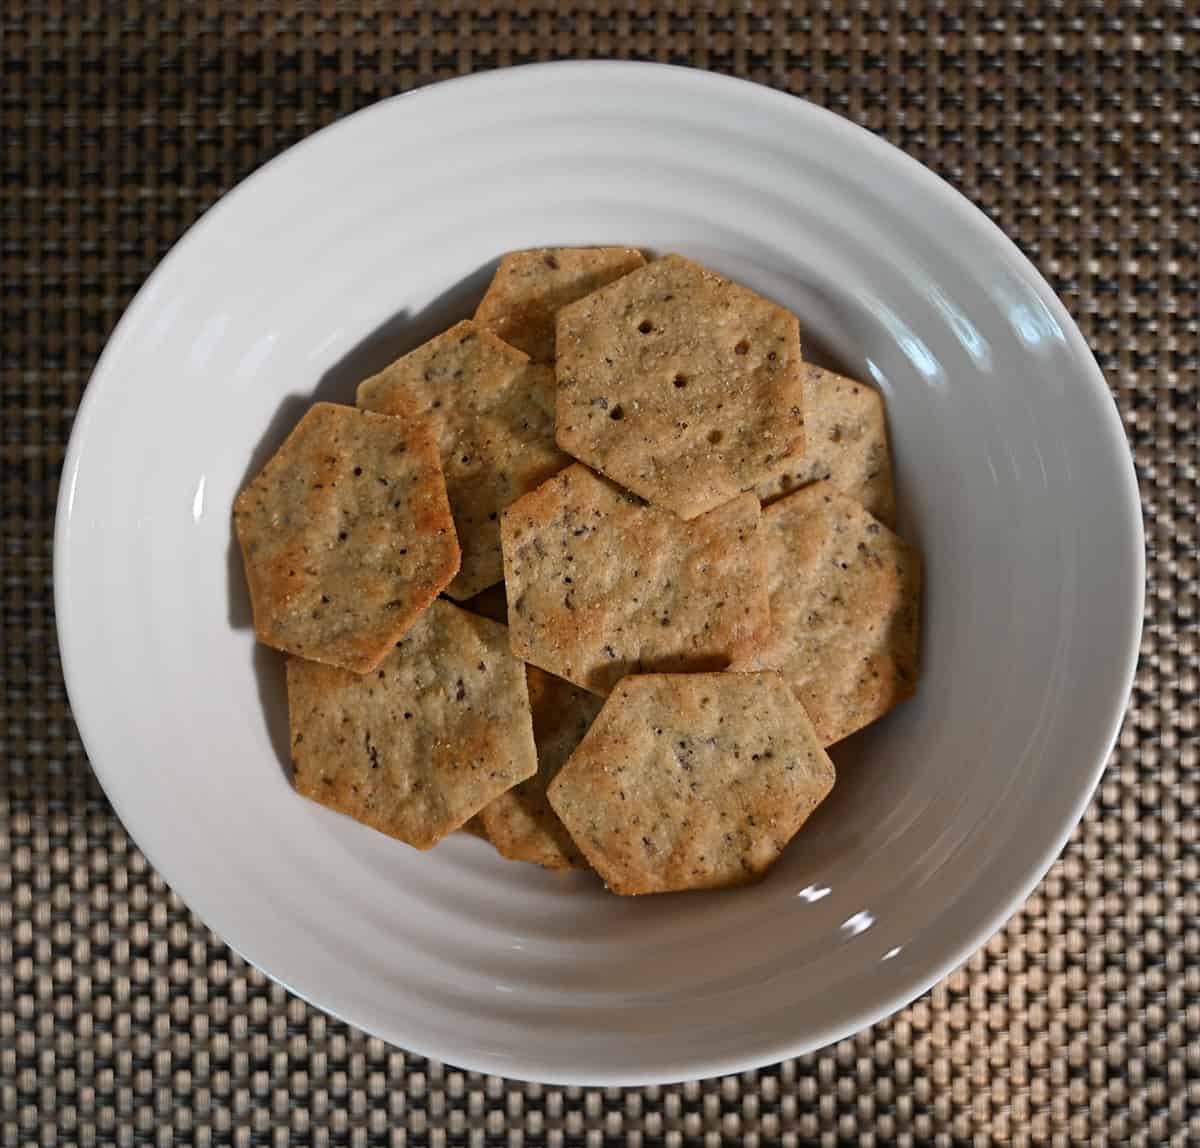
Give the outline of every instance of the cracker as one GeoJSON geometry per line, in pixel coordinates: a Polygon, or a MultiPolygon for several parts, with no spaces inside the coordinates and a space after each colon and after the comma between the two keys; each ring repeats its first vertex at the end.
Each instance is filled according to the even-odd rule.
{"type": "Polygon", "coordinates": [[[735,650],[765,634],[769,622],[764,553],[756,534],[761,511],[755,495],[745,494],[688,523],[665,510],[648,505],[576,463],[509,507],[502,519],[502,532],[512,648],[517,656],[596,693],[605,694],[626,674],[651,671],[678,672],[724,669],[735,650]]]}
{"type": "Polygon", "coordinates": [[[598,696],[532,666],[527,667],[528,688],[538,760],[538,773],[497,798],[479,814],[489,840],[507,858],[538,863],[547,868],[587,868],[587,863],[550,805],[545,792],[599,713],[603,702],[598,696]]]}
{"type": "Polygon", "coordinates": [[[371,671],[457,572],[460,557],[433,430],[424,421],[407,422],[328,403],[317,403],[307,412],[277,452],[239,496],[234,507],[234,525],[243,554],[257,635],[264,643],[306,658],[362,673],[371,671]]]}
{"type": "Polygon", "coordinates": [[[896,518],[895,497],[883,399],[875,388],[810,364],[804,364],[806,454],[790,462],[778,475],[758,486],[757,492],[764,505],[813,482],[827,480],[864,506],[872,515],[889,527],[894,527],[896,518]]]}
{"type": "Polygon", "coordinates": [[[769,479],[804,446],[803,392],[798,321],[788,311],[680,256],[666,256],[559,312],[557,334],[557,439],[569,453],[653,503],[690,519],[769,479]]]}
{"type": "Polygon", "coordinates": [[[555,319],[559,309],[612,282],[646,263],[640,252],[628,248],[605,247],[601,248],[545,248],[511,253],[504,256],[484,298],[475,312],[475,320],[540,363],[553,363],[555,356],[555,319]]]}
{"type": "Polygon", "coordinates": [[[524,668],[509,652],[505,628],[439,598],[373,673],[362,677],[295,658],[289,659],[287,676],[294,785],[304,795],[416,847],[426,849],[463,824],[498,795],[534,773],[537,766],[524,668]]]}
{"type": "Polygon", "coordinates": [[[756,653],[739,660],[734,669],[779,669],[805,707],[823,744],[830,745],[872,722],[915,692],[918,675],[918,631],[921,567],[919,554],[847,496],[837,491],[829,481],[803,488],[770,505],[762,516],[770,563],[771,631],[756,653]]]}
{"type": "Polygon", "coordinates": [[[358,386],[358,407],[407,418],[428,418],[436,424],[447,491],[462,553],[461,568],[446,593],[462,601],[502,579],[502,565],[498,517],[505,506],[569,462],[554,443],[554,375],[549,367],[531,365],[527,357],[470,321],[461,322],[358,386]]]}
{"type": "Polygon", "coordinates": [[[626,678],[619,683],[585,737],[549,789],[549,801],[588,860],[614,892],[625,895],[743,885],[761,877],[832,787],[836,776],[802,708],[778,673],[653,675],[626,678]]]}

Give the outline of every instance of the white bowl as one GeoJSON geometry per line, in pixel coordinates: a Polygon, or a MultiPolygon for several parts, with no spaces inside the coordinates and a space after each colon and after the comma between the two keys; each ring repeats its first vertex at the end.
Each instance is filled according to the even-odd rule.
{"type": "Polygon", "coordinates": [[[70,699],[93,765],[123,822],[167,882],[234,948],[299,995],[389,1041],[464,1067],[559,1083],[634,1084],[726,1073],[814,1049],[878,1020],[927,989],[998,929],[1055,858],[1085,807],[1118,729],[1137,654],[1144,570],[1138,494],[1122,429],[1103,379],[1071,319],[1035,270],[979,212],[916,162],[835,115],[751,84],[656,65],[570,64],[492,72],[384,102],[323,131],[264,167],[204,217],[154,273],[119,324],[91,380],[66,459],[56,536],[56,605],[70,699]],[[904,534],[925,552],[924,676],[918,697],[839,750],[836,791],[761,886],[732,892],[620,900],[587,875],[560,876],[501,860],[484,844],[461,835],[424,855],[295,796],[285,779],[286,725],[279,654],[255,646],[229,512],[235,494],[314,398],[352,401],[356,381],[471,310],[501,252],[533,245],[613,243],[688,254],[782,302],[801,316],[806,346],[883,388],[893,437],[904,534]]]}

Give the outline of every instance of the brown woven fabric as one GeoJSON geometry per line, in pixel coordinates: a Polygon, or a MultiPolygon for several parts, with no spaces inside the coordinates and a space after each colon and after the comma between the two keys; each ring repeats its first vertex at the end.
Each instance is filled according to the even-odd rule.
{"type": "Polygon", "coordinates": [[[1200,1144],[1200,850],[1194,812],[1200,787],[1197,544],[1200,77],[1200,16],[1195,3],[920,4],[608,0],[492,0],[478,3],[264,0],[144,3],[8,0],[0,5],[2,204],[3,697],[0,732],[0,1143],[196,1143],[682,1144],[747,1133],[758,1142],[1200,1144]],[[1150,575],[1143,657],[1129,716],[1101,790],[1063,857],[1011,924],[944,984],[893,1019],[817,1055],[723,1080],[666,1088],[592,1092],[484,1079],[390,1049],[290,997],[235,957],[172,896],[121,830],[90,773],[66,706],[51,618],[51,536],[56,485],[68,432],[90,369],[124,305],[166,249],[227,188],[284,147],[352,109],[394,92],[471,70],[567,56],[649,58],[732,72],[807,97],[877,131],[951,180],[1001,224],[1059,289],[1105,368],[1136,453],[1148,524],[1150,575]]]}

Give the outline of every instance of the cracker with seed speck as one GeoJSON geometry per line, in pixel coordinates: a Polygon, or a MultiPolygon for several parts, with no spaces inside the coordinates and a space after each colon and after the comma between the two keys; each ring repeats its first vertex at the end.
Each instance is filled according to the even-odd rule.
{"type": "Polygon", "coordinates": [[[771,635],[752,655],[740,660],[734,669],[779,669],[805,707],[823,744],[830,745],[872,722],[915,692],[918,676],[919,609],[921,566],[919,554],[830,482],[821,482],[801,489],[768,506],[762,516],[770,563],[771,635]]]}
{"type": "Polygon", "coordinates": [[[308,659],[362,673],[372,670],[458,571],[460,555],[433,431],[428,422],[399,420],[329,403],[317,403],[307,412],[277,452],[236,499],[233,522],[243,555],[257,635],[263,643],[308,659]]]}
{"type": "Polygon", "coordinates": [[[487,836],[501,854],[509,859],[534,862],[548,868],[587,868],[587,863],[546,798],[546,791],[592,723],[604,702],[596,695],[530,665],[527,670],[530,703],[538,761],[538,773],[498,797],[479,814],[487,836]]]}
{"type": "Polygon", "coordinates": [[[834,784],[835,772],[802,708],[778,673],[631,676],[621,681],[549,790],[549,801],[590,863],[614,892],[624,895],[743,885],[760,879],[834,784]]]}
{"type": "Polygon", "coordinates": [[[372,674],[360,676],[295,658],[289,659],[287,678],[294,784],[301,794],[418,848],[426,849],[471,818],[498,795],[536,772],[537,765],[524,666],[510,654],[505,628],[439,598],[372,674]]]}
{"type": "Polygon", "coordinates": [[[509,507],[501,520],[512,649],[517,656],[596,693],[605,694],[627,673],[685,672],[726,668],[734,652],[764,636],[769,622],[764,552],[756,535],[761,512],[756,496],[747,493],[690,522],[651,506],[576,463],[509,507]]]}
{"type": "Polygon", "coordinates": [[[557,331],[557,441],[567,452],[654,504],[690,519],[771,478],[804,448],[804,396],[798,320],[788,312],[751,291],[679,256],[666,256],[559,311],[557,331]]]}
{"type": "Polygon", "coordinates": [[[436,426],[447,490],[462,553],[461,569],[445,592],[456,600],[465,600],[502,579],[502,564],[498,518],[504,507],[570,462],[554,442],[554,378],[551,368],[531,364],[528,357],[470,321],[464,321],[408,354],[377,375],[360,384],[357,394],[358,407],[408,419],[427,418],[436,426]]]}
{"type": "Polygon", "coordinates": [[[643,265],[645,261],[640,252],[630,248],[603,247],[599,248],[546,248],[515,252],[504,256],[484,298],[475,312],[475,320],[512,345],[530,355],[535,362],[552,363],[555,357],[555,320],[559,310],[643,265]]]}
{"type": "Polygon", "coordinates": [[[758,486],[757,492],[764,505],[813,482],[826,480],[864,506],[873,516],[891,528],[896,522],[895,497],[883,398],[875,388],[810,364],[804,364],[806,449],[804,455],[788,463],[777,476],[758,486]]]}

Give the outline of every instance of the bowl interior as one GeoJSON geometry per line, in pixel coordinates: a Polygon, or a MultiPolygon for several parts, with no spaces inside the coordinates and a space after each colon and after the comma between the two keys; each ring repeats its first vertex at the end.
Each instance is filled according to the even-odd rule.
{"type": "Polygon", "coordinates": [[[445,85],[357,114],[275,161],[219,205],[172,253],[127,313],[90,385],[65,469],[56,558],[59,624],[72,702],[94,765],[126,826],[179,894],[240,952],[307,998],[395,1042],[467,1067],[563,1082],[642,1083],[724,1072],[823,1045],[907,1002],[983,941],[1047,867],[1081,812],[1116,731],[1136,653],[1142,576],[1139,513],[1123,435],[1102,380],[1075,328],[1034,271],[981,216],[915,163],[832,115],[752,86],[655,66],[579,65],[517,70],[445,85]],[[684,252],[779,301],[800,315],[807,353],[881,387],[887,401],[904,535],[925,552],[924,676],[917,699],[837,749],[837,789],[761,886],[730,893],[618,900],[585,875],[559,876],[499,860],[486,845],[463,836],[423,855],[294,796],[285,777],[287,743],[281,657],[256,645],[229,515],[233,498],[314,399],[352,402],[356,382],[472,310],[501,252],[531,245],[610,243],[684,252]]]}

